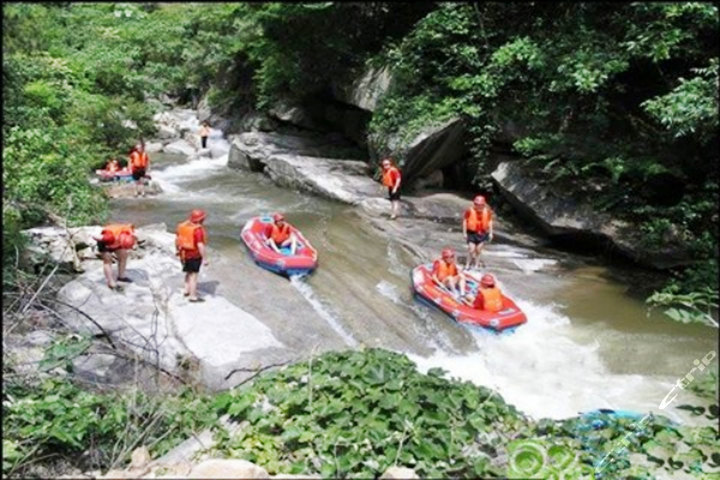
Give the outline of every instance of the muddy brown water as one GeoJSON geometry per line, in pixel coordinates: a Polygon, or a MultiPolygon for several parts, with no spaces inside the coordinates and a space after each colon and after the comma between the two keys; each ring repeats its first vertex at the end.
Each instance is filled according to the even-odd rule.
{"type": "MultiPolygon", "coordinates": [[[[498,389],[506,400],[534,417],[562,418],[597,408],[629,409],[643,413],[653,411],[687,423],[705,423],[706,419],[691,416],[677,406],[698,399],[683,391],[664,411],[658,407],[678,379],[686,375],[697,360],[716,350],[717,331],[704,326],[675,324],[658,312],[648,312],[642,300],[629,295],[630,285],[617,280],[618,275],[592,258],[549,250],[525,248],[496,240],[488,246],[485,256],[507,291],[527,314],[529,322],[510,334],[498,335],[457,325],[450,318],[413,300],[410,290],[410,270],[419,260],[402,246],[369,225],[353,207],[277,186],[261,174],[232,170],[226,166],[227,158],[188,160],[182,155],[151,154],[153,179],[159,181],[165,192],[154,198],[112,200],[113,214],[138,225],[165,222],[171,232],[193,207],[207,210],[206,226],[210,234],[211,264],[205,273],[220,282],[217,291],[233,302],[253,279],[232,273],[234,264],[253,265],[238,233],[247,219],[258,214],[282,211],[318,249],[320,266],[310,278],[292,281],[295,289],[351,348],[363,345],[382,347],[406,353],[423,369],[440,365],[453,376],[498,389]]],[[[256,310],[274,299],[272,290],[254,301],[256,310]]],[[[297,333],[294,347],[303,350],[303,335],[297,333]]],[[[274,275],[257,267],[257,277],[274,275]]],[[[302,329],[301,319],[295,319],[292,328],[302,329]]]]}

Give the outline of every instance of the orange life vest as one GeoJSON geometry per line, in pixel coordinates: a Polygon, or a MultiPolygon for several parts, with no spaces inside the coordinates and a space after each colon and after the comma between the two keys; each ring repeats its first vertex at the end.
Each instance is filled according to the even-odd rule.
{"type": "Polygon", "coordinates": [[[383,171],[382,178],[382,184],[387,187],[394,187],[395,183],[393,181],[393,177],[400,178],[401,176],[400,171],[396,167],[392,166],[385,171],[383,171]]]}
{"type": "Polygon", "coordinates": [[[133,168],[147,168],[148,162],[149,164],[149,159],[147,153],[143,151],[144,152],[133,151],[131,155],[131,164],[133,168]]]}
{"type": "Polygon", "coordinates": [[[133,234],[134,230],[134,226],[131,224],[110,224],[103,227],[102,234],[108,232],[113,235],[113,242],[105,247],[113,249],[119,248],[128,249],[134,247],[135,239],[133,234]]]}
{"type": "Polygon", "coordinates": [[[279,246],[283,242],[287,240],[290,236],[290,228],[289,224],[285,223],[283,227],[279,227],[275,224],[272,225],[271,237],[275,244],[279,246]]]}
{"type": "Polygon", "coordinates": [[[480,291],[483,297],[483,309],[492,312],[497,312],[501,310],[503,306],[502,295],[500,291],[497,287],[493,287],[489,288],[481,288],[480,291]]]}
{"type": "Polygon", "coordinates": [[[181,254],[198,250],[195,240],[195,229],[202,229],[203,237],[203,243],[207,244],[207,234],[202,225],[192,223],[188,219],[178,225],[176,231],[176,246],[181,252],[181,254]]]}
{"type": "Polygon", "coordinates": [[[475,207],[470,207],[467,219],[467,230],[470,232],[484,233],[488,231],[492,215],[490,209],[487,207],[483,208],[479,216],[475,207]]]}
{"type": "Polygon", "coordinates": [[[443,260],[441,259],[436,261],[434,270],[437,276],[438,280],[442,281],[450,276],[454,276],[458,275],[457,265],[455,263],[449,264],[443,260]]]}

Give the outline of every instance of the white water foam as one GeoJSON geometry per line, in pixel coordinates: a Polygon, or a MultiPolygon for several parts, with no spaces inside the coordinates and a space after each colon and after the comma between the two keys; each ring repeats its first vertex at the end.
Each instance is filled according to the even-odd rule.
{"type": "Polygon", "coordinates": [[[310,285],[305,282],[301,277],[291,275],[290,280],[291,285],[308,301],[313,308],[333,329],[349,346],[354,347],[358,346],[358,342],[351,336],[339,322],[336,315],[329,306],[325,305],[317,296],[310,285]]]}
{"type": "Polygon", "coordinates": [[[473,331],[479,350],[478,354],[461,356],[439,352],[427,358],[409,354],[422,372],[434,367],[440,367],[448,371],[448,375],[496,389],[504,399],[532,417],[560,419],[574,416],[581,412],[599,408],[628,409],[643,413],[650,411],[659,412],[675,420],[681,419],[670,410],[659,411],[658,406],[672,386],[672,382],[639,375],[614,374],[605,369],[598,351],[598,344],[583,345],[569,338],[570,319],[555,312],[553,307],[541,306],[525,301],[517,301],[518,305],[528,316],[528,322],[512,333],[498,335],[491,332],[473,331]]]}
{"type": "Polygon", "coordinates": [[[515,265],[526,274],[529,274],[543,269],[549,266],[557,265],[557,261],[553,259],[540,258],[528,259],[530,258],[525,258],[519,260],[515,259],[511,262],[515,265]]]}

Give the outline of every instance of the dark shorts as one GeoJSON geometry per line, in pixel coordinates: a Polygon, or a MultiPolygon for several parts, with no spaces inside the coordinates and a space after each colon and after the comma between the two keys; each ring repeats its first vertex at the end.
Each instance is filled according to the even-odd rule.
{"type": "Polygon", "coordinates": [[[202,262],[202,258],[194,258],[192,259],[187,259],[182,262],[183,266],[183,272],[190,273],[198,273],[202,262]]]}
{"type": "Polygon", "coordinates": [[[203,149],[206,148],[207,148],[207,141],[208,137],[207,136],[203,136],[202,138],[201,136],[201,145],[203,149]]]}
{"type": "Polygon", "coordinates": [[[468,232],[467,239],[466,238],[467,243],[471,243],[478,244],[483,243],[487,241],[489,237],[489,233],[468,232]]]}
{"type": "Polygon", "coordinates": [[[103,253],[108,252],[106,253],[111,253],[115,252],[120,249],[118,248],[120,247],[114,248],[110,248],[106,246],[105,242],[99,241],[97,243],[98,252],[103,253]]]}
{"type": "Polygon", "coordinates": [[[396,193],[393,194],[391,189],[389,187],[388,192],[388,196],[389,200],[393,201],[400,200],[401,197],[400,190],[399,188],[396,192],[396,193]]]}
{"type": "Polygon", "coordinates": [[[146,169],[142,168],[138,169],[136,169],[132,171],[132,178],[136,181],[138,181],[144,177],[146,173],[146,169]]]}

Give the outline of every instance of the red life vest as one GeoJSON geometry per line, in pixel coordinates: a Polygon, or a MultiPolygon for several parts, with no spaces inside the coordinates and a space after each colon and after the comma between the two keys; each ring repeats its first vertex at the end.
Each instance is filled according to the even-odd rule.
{"type": "Polygon", "coordinates": [[[477,210],[472,206],[467,212],[467,230],[470,232],[484,233],[489,231],[489,226],[492,219],[492,213],[488,207],[483,208],[479,215],[477,210]]]}
{"type": "Polygon", "coordinates": [[[500,311],[503,307],[502,295],[498,287],[492,287],[490,288],[481,288],[479,294],[482,295],[483,301],[483,309],[487,311],[494,312],[500,311]]]}
{"type": "Polygon", "coordinates": [[[125,249],[129,249],[133,247],[135,242],[135,238],[133,234],[134,230],[134,226],[131,224],[110,224],[103,227],[102,234],[110,233],[113,238],[112,242],[105,246],[110,249],[116,249],[120,248],[125,249]]]}
{"type": "Polygon", "coordinates": [[[382,184],[387,187],[391,188],[395,186],[396,181],[401,178],[401,173],[396,167],[392,166],[384,171],[382,175],[382,184]]]}
{"type": "Polygon", "coordinates": [[[194,258],[200,255],[197,244],[195,240],[195,231],[200,228],[202,232],[202,243],[207,244],[207,234],[202,225],[196,224],[186,220],[178,225],[176,231],[176,246],[180,251],[181,258],[194,258]]]}
{"type": "Polygon", "coordinates": [[[285,242],[290,236],[290,228],[289,224],[285,223],[279,228],[277,224],[273,224],[271,233],[270,237],[274,241],[276,245],[280,246],[282,242],[285,242]]]}
{"type": "Polygon", "coordinates": [[[441,259],[435,260],[433,271],[437,276],[438,280],[443,281],[450,276],[454,276],[458,275],[457,265],[455,263],[449,264],[441,259]]]}
{"type": "Polygon", "coordinates": [[[149,160],[147,153],[143,151],[144,152],[133,151],[130,157],[131,159],[131,165],[133,169],[140,169],[147,168],[149,160]]]}

